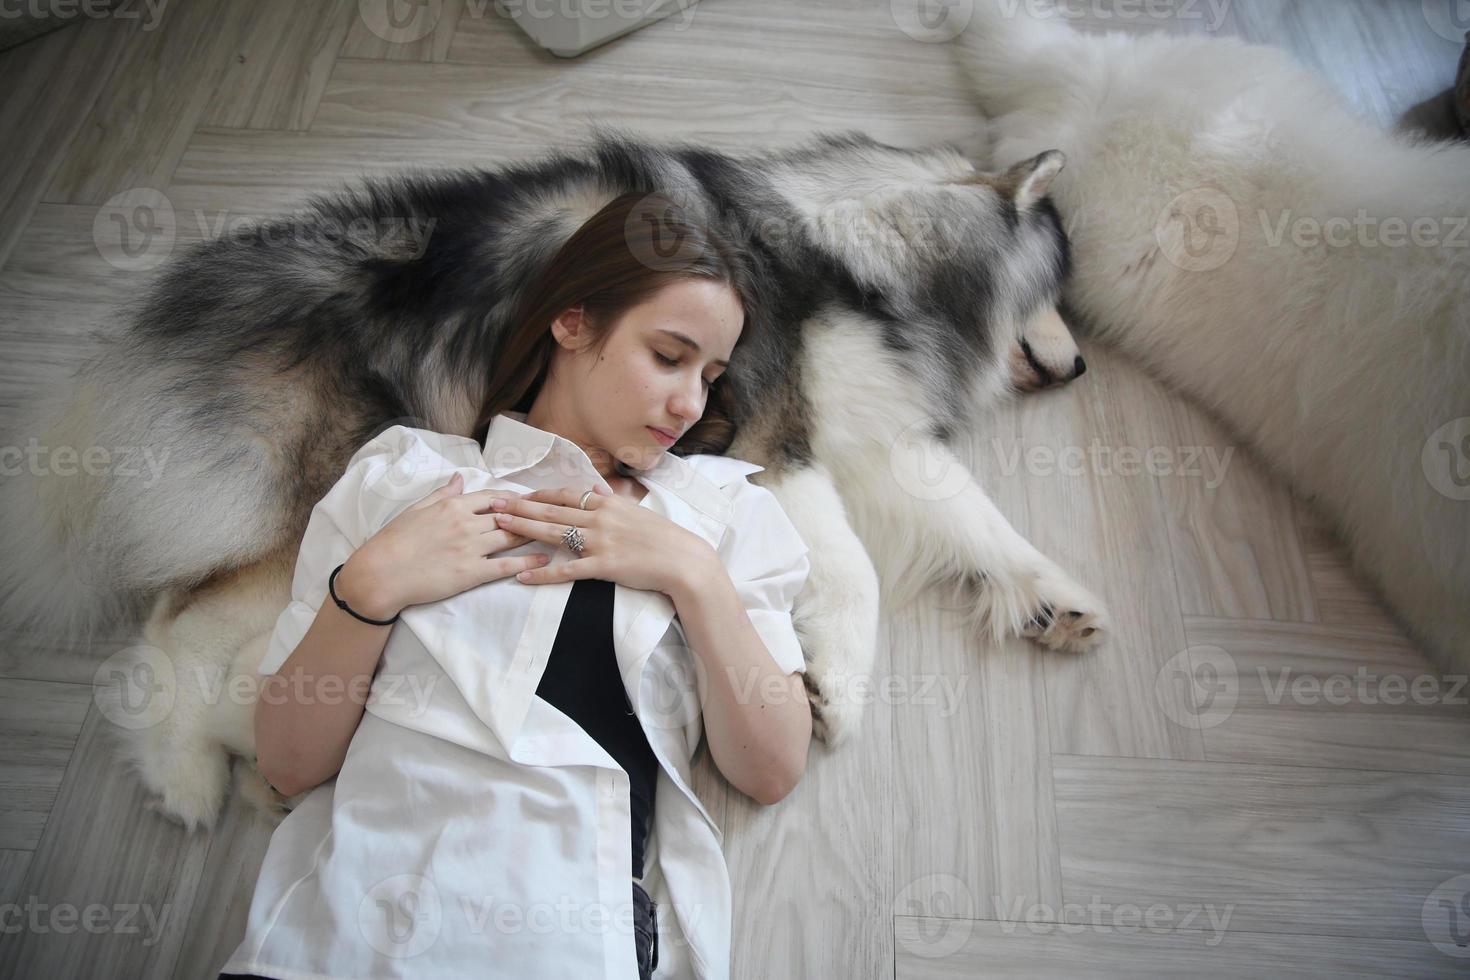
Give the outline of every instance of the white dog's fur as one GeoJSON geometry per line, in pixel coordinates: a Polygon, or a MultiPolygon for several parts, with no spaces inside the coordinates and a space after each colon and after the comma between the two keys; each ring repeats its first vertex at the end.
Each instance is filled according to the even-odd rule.
{"type": "Polygon", "coordinates": [[[1470,248],[1464,247],[1470,211],[1470,146],[1413,142],[1377,130],[1354,117],[1325,85],[1278,50],[1225,39],[1081,34],[1034,5],[982,0],[954,49],[994,126],[994,163],[1000,165],[1058,147],[1070,162],[1050,187],[1072,240],[1075,270],[1065,297],[1093,331],[1214,411],[1336,524],[1354,559],[1443,669],[1470,671],[1470,502],[1430,478],[1444,452],[1446,467],[1465,467],[1470,418],[1470,248]],[[1397,225],[1379,224],[1345,232],[1341,219],[1360,222],[1360,208],[1371,222],[1432,222],[1434,236],[1394,247],[1397,225]],[[1316,227],[1332,234],[1331,244],[1309,245],[1316,227]]]}

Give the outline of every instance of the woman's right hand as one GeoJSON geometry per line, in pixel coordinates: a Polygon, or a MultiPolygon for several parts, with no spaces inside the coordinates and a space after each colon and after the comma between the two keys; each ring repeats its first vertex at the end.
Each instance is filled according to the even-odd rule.
{"type": "Polygon", "coordinates": [[[498,528],[489,502],[496,497],[511,499],[524,496],[510,491],[486,490],[463,495],[463,478],[456,472],[446,484],[402,512],[361,545],[350,557],[336,579],[336,592],[354,610],[372,619],[390,619],[407,606],[447,598],[484,583],[512,576],[523,570],[540,567],[550,559],[542,554],[496,557],[499,552],[522,545],[533,539],[498,528]]]}

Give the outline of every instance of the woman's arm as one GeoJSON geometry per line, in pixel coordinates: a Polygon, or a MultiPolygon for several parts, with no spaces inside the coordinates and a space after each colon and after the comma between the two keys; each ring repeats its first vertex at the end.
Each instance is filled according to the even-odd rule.
{"type": "MultiPolygon", "coordinates": [[[[543,564],[545,555],[499,556],[498,552],[524,544],[527,538],[497,529],[488,509],[491,499],[515,499],[514,492],[489,490],[463,494],[463,478],[457,471],[449,482],[398,514],[356,548],[335,527],[332,510],[345,517],[359,508],[363,474],[349,472],[312,513],[298,562],[298,581],[304,568],[313,568],[315,617],[280,666],[262,685],[255,712],[257,768],[280,793],[290,797],[319,785],[339,772],[364,710],[392,626],[364,623],[319,595],[326,590],[324,564],[341,559],[326,554],[347,556],[334,584],[338,595],[352,610],[369,619],[388,620],[410,605],[435,601],[543,564]]],[[[363,458],[363,465],[382,465],[381,456],[363,458]]]]}
{"type": "Polygon", "coordinates": [[[804,775],[813,722],[802,678],[803,653],[790,613],[810,570],[806,547],[771,491],[747,481],[732,495],[732,516],[718,546],[653,510],[607,493],[599,485],[595,502],[571,487],[541,489],[500,509],[501,526],[560,547],[566,526],[584,527],[597,548],[589,554],[517,576],[524,583],[547,584],[587,578],[610,580],[629,588],[660,591],[669,596],[695,656],[705,731],[713,759],[727,780],[752,798],[769,805],[785,797],[804,775]]]}
{"type": "MultiPolygon", "coordinates": [[[[295,796],[333,777],[342,766],[349,743],[360,722],[376,668],[392,627],[363,623],[329,601],[322,603],[308,631],[278,672],[265,678],[254,714],[257,765],[263,777],[284,796],[295,796]]],[[[354,610],[371,619],[389,619],[399,610],[388,608],[372,570],[363,563],[360,550],[347,561],[335,582],[336,593],[354,610]]]]}
{"type": "Polygon", "coordinates": [[[781,801],[803,778],[812,731],[811,712],[800,672],[786,673],[773,658],[756,629],[728,573],[711,548],[708,563],[691,567],[680,586],[670,593],[686,638],[708,680],[706,700],[702,707],[705,732],[713,760],[729,782],[760,803],[768,805],[781,801]]]}

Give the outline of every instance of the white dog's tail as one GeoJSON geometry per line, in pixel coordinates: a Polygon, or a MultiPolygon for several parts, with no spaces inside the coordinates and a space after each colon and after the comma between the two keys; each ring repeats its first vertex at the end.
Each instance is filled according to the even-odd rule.
{"type": "Polygon", "coordinates": [[[976,0],[970,20],[954,39],[953,50],[958,66],[982,101],[982,110],[992,118],[1023,108],[1052,116],[1061,106],[1052,103],[1086,90],[1075,83],[1085,68],[1077,59],[1085,62],[1094,57],[1085,45],[1070,44],[1078,38],[1063,18],[1063,12],[1048,0],[976,0]]]}

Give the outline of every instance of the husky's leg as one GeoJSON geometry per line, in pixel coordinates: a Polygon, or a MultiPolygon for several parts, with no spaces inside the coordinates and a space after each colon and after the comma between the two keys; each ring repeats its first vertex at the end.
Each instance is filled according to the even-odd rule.
{"type": "Polygon", "coordinates": [[[775,495],[810,549],[808,583],[795,603],[793,614],[807,663],[804,679],[813,713],[814,733],[831,747],[837,745],[856,731],[861,719],[862,705],[843,693],[852,690],[854,679],[868,679],[875,661],[880,594],[877,574],[865,549],[848,522],[842,500],[824,466],[816,465],[770,481],[759,481],[775,495]]]}
{"type": "Polygon", "coordinates": [[[847,478],[866,482],[861,493],[873,510],[862,534],[872,553],[886,556],[882,571],[891,604],[913,601],[922,589],[936,585],[960,586],[975,629],[997,642],[1007,635],[1022,635],[1055,650],[1080,653],[1100,644],[1109,628],[1109,618],[1101,601],[1027,541],[1003,516],[961,461],[939,439],[909,435],[922,466],[901,465],[894,455],[865,467],[854,467],[847,478]]]}
{"type": "Polygon", "coordinates": [[[254,670],[264,649],[261,636],[268,636],[290,597],[291,559],[279,551],[265,561],[222,575],[191,591],[169,590],[158,597],[147,620],[140,644],[129,649],[98,694],[106,718],[114,722],[118,752],[157,797],[150,805],[189,828],[214,826],[230,782],[231,753],[253,756],[253,713],[260,681],[254,670]]]}

